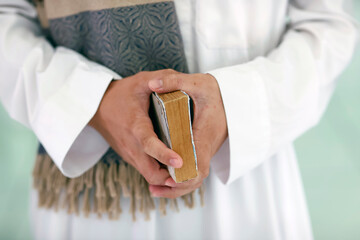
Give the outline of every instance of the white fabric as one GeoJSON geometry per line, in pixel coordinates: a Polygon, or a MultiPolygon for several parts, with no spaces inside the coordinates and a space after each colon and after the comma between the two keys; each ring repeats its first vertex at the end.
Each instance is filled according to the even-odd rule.
{"type": "MultiPolygon", "coordinates": [[[[212,161],[211,173],[206,182],[206,207],[172,213],[162,218],[154,213],[150,222],[132,222],[126,210],[119,221],[98,220],[95,215],[90,219],[37,209],[34,204],[32,215],[34,234],[37,239],[264,239],[312,239],[311,228],[294,151],[291,144],[293,140],[318,122],[328,102],[334,88],[336,78],[350,60],[357,36],[356,22],[343,12],[344,0],[271,0],[267,1],[255,0],[175,0],[185,48],[185,52],[191,72],[209,72],[218,80],[224,103],[228,125],[229,137],[212,161]]],[[[95,112],[103,94],[112,78],[120,78],[117,74],[84,58],[75,52],[61,47],[53,49],[40,34],[39,26],[34,22],[35,10],[23,0],[0,0],[0,93],[1,101],[12,117],[33,130],[64,174],[71,177],[78,176],[92,166],[109,146],[96,131],[86,125],[95,112]]],[[[128,200],[123,199],[123,209],[127,209],[128,200]]]]}

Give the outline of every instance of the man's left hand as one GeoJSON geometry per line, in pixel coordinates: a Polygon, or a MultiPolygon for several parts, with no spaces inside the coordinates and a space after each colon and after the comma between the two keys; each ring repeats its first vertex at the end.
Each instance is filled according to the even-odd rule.
{"type": "Polygon", "coordinates": [[[165,183],[168,186],[150,185],[149,188],[153,196],[158,197],[175,198],[184,195],[193,191],[201,186],[204,179],[209,175],[210,161],[227,137],[227,127],[225,113],[219,87],[215,78],[209,74],[185,74],[174,71],[173,74],[170,74],[161,79],[156,79],[149,81],[149,86],[152,91],[159,93],[165,93],[178,90],[182,90],[188,94],[192,99],[194,103],[194,112],[193,131],[195,146],[197,154],[198,166],[198,177],[184,183],[176,183],[171,177],[167,179],[165,183]]]}

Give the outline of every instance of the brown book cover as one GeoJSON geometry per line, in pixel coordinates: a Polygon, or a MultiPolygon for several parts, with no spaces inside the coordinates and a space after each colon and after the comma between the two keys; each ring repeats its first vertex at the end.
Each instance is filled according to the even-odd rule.
{"type": "Polygon", "coordinates": [[[169,172],[174,181],[178,183],[187,181],[196,177],[197,175],[197,158],[193,138],[191,120],[190,97],[184,91],[177,91],[163,94],[152,93],[152,99],[154,116],[153,117],[154,128],[158,135],[159,139],[163,141],[166,145],[180,155],[183,160],[183,166],[180,168],[175,168],[168,166],[169,172]]]}

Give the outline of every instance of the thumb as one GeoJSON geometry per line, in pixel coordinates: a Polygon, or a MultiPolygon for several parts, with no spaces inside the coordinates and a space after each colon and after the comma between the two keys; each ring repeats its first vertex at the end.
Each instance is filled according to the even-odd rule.
{"type": "Polygon", "coordinates": [[[163,93],[172,92],[178,90],[182,90],[190,94],[192,93],[194,85],[192,83],[192,79],[188,77],[188,75],[187,74],[177,73],[172,73],[174,74],[169,74],[159,79],[153,79],[148,82],[148,85],[151,90],[158,93],[163,93]]]}

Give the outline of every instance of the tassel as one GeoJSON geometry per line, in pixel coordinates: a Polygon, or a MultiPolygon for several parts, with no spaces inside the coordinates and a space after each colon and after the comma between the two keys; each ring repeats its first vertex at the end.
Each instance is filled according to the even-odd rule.
{"type": "Polygon", "coordinates": [[[205,205],[204,198],[204,194],[205,190],[204,187],[205,189],[204,185],[201,185],[199,189],[198,188],[198,192],[200,197],[200,203],[202,207],[205,205]]]}
{"type": "Polygon", "coordinates": [[[134,169],[130,166],[129,165],[127,166],[128,172],[127,170],[128,176],[129,181],[128,182],[131,193],[130,191],[130,212],[132,215],[133,222],[134,221],[136,221],[136,207],[137,209],[136,202],[136,196],[134,183],[135,173],[134,169]]]}
{"type": "MultiPolygon", "coordinates": [[[[45,207],[46,203],[46,199],[48,195],[49,187],[47,186],[48,182],[47,180],[50,173],[51,165],[53,164],[48,155],[45,155],[42,160],[41,168],[39,177],[40,181],[38,188],[39,192],[39,207],[45,207]]],[[[51,194],[49,194],[49,197],[51,197],[51,194]]]]}
{"type": "Polygon", "coordinates": [[[105,174],[106,168],[105,170],[105,165],[103,162],[99,162],[99,164],[97,164],[97,167],[95,173],[95,177],[96,189],[95,196],[97,204],[97,206],[96,208],[98,216],[101,217],[103,213],[105,213],[107,209],[106,206],[106,199],[105,180],[105,174]]]}
{"type": "Polygon", "coordinates": [[[118,178],[118,182],[120,183],[122,191],[124,197],[130,197],[130,192],[127,186],[129,185],[128,182],[128,178],[127,165],[126,167],[124,163],[122,160],[118,166],[118,171],[119,173],[118,178]]]}
{"type": "Polygon", "coordinates": [[[83,211],[86,217],[88,217],[91,211],[91,208],[90,197],[89,197],[91,189],[93,188],[94,182],[94,168],[96,167],[93,167],[84,174],[84,180],[85,188],[83,202],[83,211]]]}
{"type": "Polygon", "coordinates": [[[181,196],[181,198],[184,202],[185,206],[190,208],[190,202],[188,198],[188,193],[187,195],[181,196]]]}
{"type": "MultiPolygon", "coordinates": [[[[146,181],[136,169],[122,160],[112,156],[99,162],[92,168],[79,177],[70,179],[63,175],[47,154],[38,154],[32,174],[33,176],[33,186],[38,192],[38,207],[53,208],[57,211],[60,208],[66,208],[69,214],[80,214],[80,196],[82,196],[83,206],[81,210],[87,218],[92,211],[100,217],[104,214],[108,214],[109,219],[118,219],[122,211],[120,204],[121,197],[130,198],[130,213],[134,221],[136,221],[136,212],[138,211],[144,214],[146,220],[150,220],[150,212],[156,209],[154,198],[152,198],[146,181]],[[62,202],[62,205],[58,204],[62,202]]],[[[174,211],[178,212],[180,210],[176,199],[159,198],[158,211],[164,216],[167,212],[167,204],[174,211]]],[[[191,208],[195,208],[195,191],[181,197],[186,207],[191,208]]],[[[201,206],[204,206],[204,188],[202,185],[198,190],[201,206]]]]}
{"type": "Polygon", "coordinates": [[[160,198],[159,203],[159,210],[162,216],[165,216],[166,214],[167,199],[165,198],[160,198]]]}
{"type": "Polygon", "coordinates": [[[110,202],[108,211],[110,219],[118,219],[120,215],[121,211],[120,204],[120,189],[115,185],[117,184],[115,180],[118,177],[116,165],[114,161],[111,161],[107,176],[107,180],[106,185],[108,189],[110,198],[109,200],[110,202]]]}
{"type": "Polygon", "coordinates": [[[44,154],[39,154],[36,159],[35,162],[34,168],[32,174],[34,180],[33,182],[33,186],[34,188],[39,190],[41,185],[41,171],[43,163],[45,157],[44,154]]]}
{"type": "Polygon", "coordinates": [[[195,191],[194,191],[190,193],[188,197],[189,199],[190,205],[189,203],[189,208],[192,209],[195,207],[195,191]]]}
{"type": "Polygon", "coordinates": [[[176,212],[179,212],[178,203],[177,204],[177,199],[170,199],[170,209],[171,209],[176,212]]]}
{"type": "Polygon", "coordinates": [[[84,184],[83,177],[81,176],[79,177],[70,179],[67,190],[67,194],[66,201],[67,199],[66,205],[68,205],[68,213],[70,214],[74,213],[77,215],[79,215],[79,194],[83,188],[84,184]]]}
{"type": "Polygon", "coordinates": [[[54,196],[55,198],[53,203],[52,206],[54,206],[56,212],[57,210],[58,212],[61,193],[62,189],[66,188],[67,178],[60,172],[55,164],[53,164],[51,171],[52,172],[51,175],[52,175],[54,179],[53,184],[53,188],[55,192],[54,196]]]}

